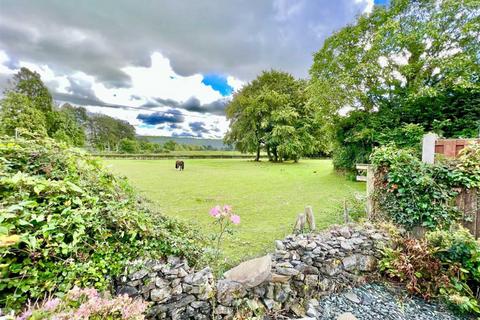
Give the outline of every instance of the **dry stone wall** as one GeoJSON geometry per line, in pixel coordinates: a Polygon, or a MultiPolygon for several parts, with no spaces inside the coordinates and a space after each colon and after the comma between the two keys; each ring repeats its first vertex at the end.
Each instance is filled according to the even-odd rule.
{"type": "Polygon", "coordinates": [[[335,226],[324,232],[316,234],[304,234],[288,236],[282,241],[275,241],[276,250],[273,254],[245,262],[225,273],[223,280],[215,280],[210,267],[196,271],[184,260],[173,256],[163,261],[150,261],[136,265],[136,271],[122,277],[117,284],[117,293],[121,294],[125,293],[151,301],[153,305],[149,314],[150,318],[165,319],[231,319],[236,315],[241,314],[245,317],[263,314],[276,315],[280,314],[301,317],[316,317],[315,307],[318,297],[356,284],[376,275],[377,265],[382,249],[388,242],[389,238],[387,233],[369,224],[359,225],[352,225],[335,226]]]}

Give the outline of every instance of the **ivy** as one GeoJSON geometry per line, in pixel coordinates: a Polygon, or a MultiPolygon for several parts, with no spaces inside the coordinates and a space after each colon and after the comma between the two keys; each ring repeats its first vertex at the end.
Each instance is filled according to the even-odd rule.
{"type": "Polygon", "coordinates": [[[377,174],[376,189],[376,198],[382,211],[395,222],[404,226],[408,229],[418,226],[425,227],[429,229],[446,228],[459,219],[461,215],[455,205],[455,198],[461,188],[480,188],[480,144],[474,144],[464,149],[457,160],[444,160],[432,165],[421,162],[410,149],[399,149],[390,145],[376,149],[371,156],[371,160],[376,169],[377,174]]]}

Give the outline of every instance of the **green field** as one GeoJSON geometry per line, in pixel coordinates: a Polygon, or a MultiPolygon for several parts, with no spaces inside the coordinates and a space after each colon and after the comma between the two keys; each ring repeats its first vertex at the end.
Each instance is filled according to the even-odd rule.
{"type": "Polygon", "coordinates": [[[342,222],[342,204],[345,197],[351,197],[355,191],[362,191],[366,188],[363,183],[349,181],[334,173],[330,160],[304,160],[297,164],[292,163],[274,164],[266,162],[257,163],[240,159],[194,159],[185,161],[185,172],[175,171],[173,160],[104,160],[109,169],[118,174],[126,176],[137,190],[153,202],[158,210],[163,214],[175,217],[198,226],[200,232],[207,234],[212,232],[212,218],[208,213],[210,208],[217,204],[230,204],[242,220],[234,235],[228,238],[223,249],[230,261],[235,261],[248,256],[254,256],[273,249],[273,240],[282,238],[291,232],[297,214],[303,211],[305,205],[312,205],[319,228],[324,228],[331,224],[342,222]]]}

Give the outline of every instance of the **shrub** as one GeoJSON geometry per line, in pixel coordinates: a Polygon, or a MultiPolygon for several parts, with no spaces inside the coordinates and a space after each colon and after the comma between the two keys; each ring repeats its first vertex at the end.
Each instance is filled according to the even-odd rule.
{"type": "Polygon", "coordinates": [[[30,305],[16,320],[33,320],[54,319],[58,320],[81,319],[113,319],[136,320],[141,320],[145,318],[145,312],[148,304],[142,300],[134,300],[126,295],[124,295],[113,298],[106,294],[100,294],[93,288],[81,289],[74,286],[62,299],[58,298],[52,298],[45,300],[40,304],[30,305]]]}
{"type": "Polygon", "coordinates": [[[442,299],[460,311],[480,314],[480,308],[474,293],[480,285],[480,245],[466,229],[460,227],[455,231],[436,231],[427,233],[426,239],[421,240],[406,238],[396,238],[396,249],[387,248],[384,252],[384,256],[380,263],[380,268],[388,277],[406,284],[407,289],[410,293],[421,295],[424,299],[437,298],[442,299]]]}
{"type": "Polygon", "coordinates": [[[127,261],[141,257],[158,257],[169,254],[183,255],[193,260],[198,257],[197,234],[177,222],[152,213],[136,195],[125,180],[117,178],[102,168],[97,161],[78,150],[70,149],[50,139],[27,140],[23,139],[0,138],[0,305],[9,309],[17,309],[29,299],[40,299],[51,292],[61,296],[75,285],[100,289],[107,289],[112,279],[121,272],[127,261]]]}
{"type": "Polygon", "coordinates": [[[463,150],[459,158],[455,160],[445,160],[432,165],[421,162],[410,149],[398,149],[392,145],[376,149],[371,156],[371,161],[375,165],[377,173],[376,197],[383,212],[395,222],[410,229],[416,226],[421,226],[431,229],[448,227],[461,217],[455,205],[455,198],[458,194],[458,188],[480,188],[480,146],[475,143],[463,150]]]}

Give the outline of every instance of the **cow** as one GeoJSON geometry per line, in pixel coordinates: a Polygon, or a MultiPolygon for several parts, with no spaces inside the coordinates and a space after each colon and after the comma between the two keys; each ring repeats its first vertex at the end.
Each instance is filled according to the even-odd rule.
{"type": "Polygon", "coordinates": [[[184,161],[180,160],[177,160],[175,164],[175,168],[180,171],[183,171],[184,169],[184,161]]]}

